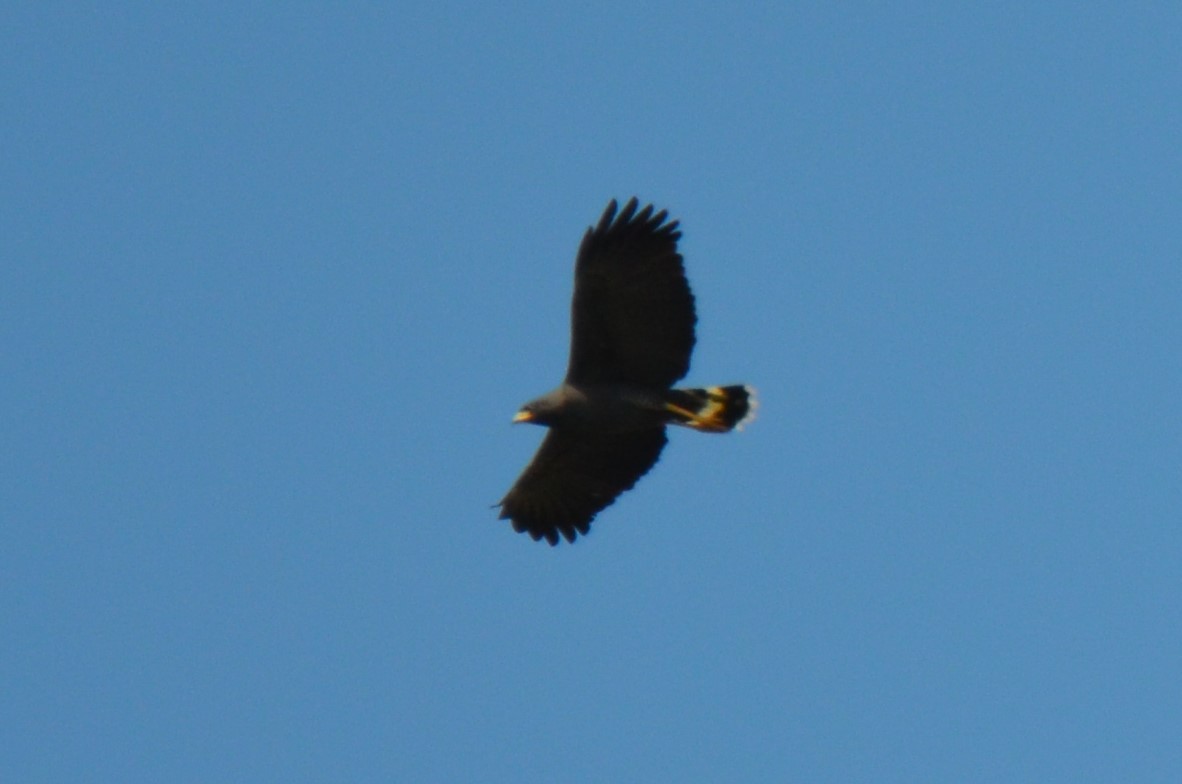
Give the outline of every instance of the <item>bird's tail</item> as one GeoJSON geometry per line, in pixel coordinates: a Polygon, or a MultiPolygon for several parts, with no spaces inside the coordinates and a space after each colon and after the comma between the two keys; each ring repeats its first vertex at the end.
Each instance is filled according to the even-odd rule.
{"type": "Polygon", "coordinates": [[[757,406],[754,389],[744,385],[682,389],[672,389],[665,393],[664,407],[670,414],[670,422],[707,432],[722,433],[737,428],[741,429],[743,425],[752,420],[757,406]]]}

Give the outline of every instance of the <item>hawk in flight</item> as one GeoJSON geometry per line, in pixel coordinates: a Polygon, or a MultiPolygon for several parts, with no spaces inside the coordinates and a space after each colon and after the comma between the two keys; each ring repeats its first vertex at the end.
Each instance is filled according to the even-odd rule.
{"type": "Polygon", "coordinates": [[[501,519],[510,519],[515,530],[557,545],[560,535],[572,543],[578,534],[586,534],[595,515],[632,487],[656,462],[667,441],[665,425],[674,424],[712,433],[726,433],[748,420],[756,407],[753,390],[745,385],[676,389],[671,386],[688,372],[694,342],[696,318],[694,301],[677,247],[679,223],[649,204],[640,210],[634,197],[620,210],[612,199],[596,226],[587,230],[576,257],[569,361],[565,380],[555,390],[525,405],[512,420],[549,426],[538,452],[500,503],[501,519]]]}

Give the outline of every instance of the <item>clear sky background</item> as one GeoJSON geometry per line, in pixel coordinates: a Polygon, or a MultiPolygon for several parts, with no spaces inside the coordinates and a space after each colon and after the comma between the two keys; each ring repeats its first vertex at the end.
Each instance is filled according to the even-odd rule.
{"type": "Polygon", "coordinates": [[[1182,13],[1177,3],[465,4],[445,3],[7,4],[0,17],[0,779],[10,782],[1161,782],[1182,780],[1182,13]],[[552,549],[515,533],[491,510],[533,452],[543,430],[508,423],[518,405],[555,385],[565,369],[573,252],[609,199],[635,195],[679,217],[701,321],[689,384],[749,382],[761,390],[760,418],[742,433],[719,437],[678,430],[655,471],[599,518],[586,540],[552,549]]]}

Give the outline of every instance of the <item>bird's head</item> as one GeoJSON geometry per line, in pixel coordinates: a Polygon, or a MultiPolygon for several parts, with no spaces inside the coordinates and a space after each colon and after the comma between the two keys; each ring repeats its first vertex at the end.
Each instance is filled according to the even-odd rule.
{"type": "Polygon", "coordinates": [[[550,425],[562,410],[562,399],[559,392],[555,391],[525,404],[516,414],[513,418],[513,423],[530,423],[542,425],[550,425]]]}

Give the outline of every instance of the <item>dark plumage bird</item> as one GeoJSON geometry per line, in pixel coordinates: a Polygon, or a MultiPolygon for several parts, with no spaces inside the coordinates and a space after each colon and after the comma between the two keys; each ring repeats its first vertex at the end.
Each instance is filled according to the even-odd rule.
{"type": "Polygon", "coordinates": [[[678,223],[649,205],[640,210],[634,197],[618,213],[616,200],[610,202],[596,226],[587,230],[577,254],[572,312],[572,339],[566,379],[557,389],[525,405],[513,420],[549,426],[549,431],[533,459],[500,503],[502,519],[511,519],[514,529],[555,545],[561,536],[573,542],[577,534],[586,534],[594,516],[632,486],[656,463],[667,440],[664,426],[674,424],[714,433],[728,432],[749,418],[755,405],[752,389],[743,385],[689,389],[670,388],[688,372],[696,322],[694,301],[677,248],[678,223]]]}

